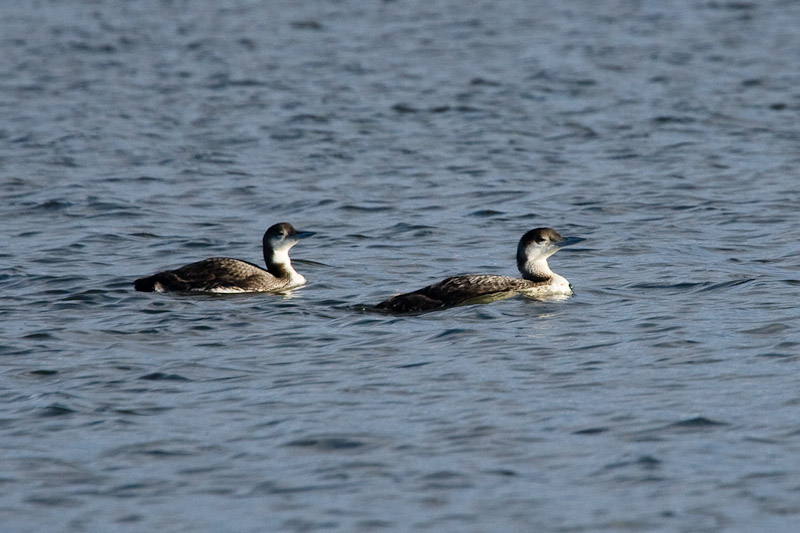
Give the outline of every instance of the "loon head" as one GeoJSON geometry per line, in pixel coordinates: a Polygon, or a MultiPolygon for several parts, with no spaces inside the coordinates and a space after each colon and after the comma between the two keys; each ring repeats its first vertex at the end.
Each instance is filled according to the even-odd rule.
{"type": "Polygon", "coordinates": [[[552,228],[547,227],[533,229],[525,233],[520,240],[517,251],[517,265],[521,273],[538,271],[546,275],[550,269],[545,267],[547,258],[563,247],[582,241],[584,239],[578,238],[564,238],[552,228]]]}
{"type": "Polygon", "coordinates": [[[288,262],[288,251],[300,240],[315,235],[315,232],[309,232],[307,231],[299,232],[289,223],[283,222],[271,226],[265,233],[262,241],[265,259],[267,264],[288,262]]]}

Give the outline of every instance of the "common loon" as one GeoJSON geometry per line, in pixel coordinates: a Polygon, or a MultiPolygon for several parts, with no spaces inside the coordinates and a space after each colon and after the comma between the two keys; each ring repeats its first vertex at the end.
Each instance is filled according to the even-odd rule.
{"type": "Polygon", "coordinates": [[[252,263],[232,258],[214,257],[186,265],[175,270],[159,272],[151,276],[138,279],[134,282],[134,290],[147,292],[188,291],[220,293],[263,292],[281,292],[304,285],[307,280],[293,269],[289,256],[289,250],[301,239],[312,236],[315,232],[298,232],[291,224],[283,222],[273,225],[265,233],[262,241],[266,270],[252,263]]]}
{"type": "Polygon", "coordinates": [[[533,298],[566,297],[573,295],[571,284],[563,277],[553,272],[547,263],[547,259],[562,247],[580,242],[581,238],[564,238],[551,228],[537,228],[529,231],[523,235],[518,244],[516,259],[522,278],[496,275],[463,275],[450,277],[440,282],[409,293],[396,295],[376,305],[375,309],[396,313],[412,313],[438,310],[454,306],[475,303],[486,303],[520,294],[533,298]]]}

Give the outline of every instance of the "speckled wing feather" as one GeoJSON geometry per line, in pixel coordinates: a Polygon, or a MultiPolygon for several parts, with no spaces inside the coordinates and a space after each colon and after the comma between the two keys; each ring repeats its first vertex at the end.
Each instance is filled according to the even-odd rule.
{"type": "Polygon", "coordinates": [[[236,292],[278,290],[282,285],[281,281],[262,268],[250,263],[236,259],[215,257],[189,264],[175,270],[160,272],[152,276],[136,280],[134,287],[138,290],[196,291],[215,292],[236,292]],[[157,285],[161,286],[160,290],[157,285]]]}
{"type": "Polygon", "coordinates": [[[424,295],[432,299],[447,302],[455,302],[454,305],[463,301],[495,293],[520,290],[529,286],[531,282],[523,279],[506,276],[488,275],[462,275],[448,278],[440,282],[418,290],[414,293],[424,295]]]}
{"type": "Polygon", "coordinates": [[[394,296],[377,305],[376,308],[393,312],[404,313],[422,312],[446,308],[504,293],[511,293],[531,288],[535,283],[524,279],[506,276],[488,275],[466,275],[450,277],[440,282],[423,288],[413,292],[394,296]]]}

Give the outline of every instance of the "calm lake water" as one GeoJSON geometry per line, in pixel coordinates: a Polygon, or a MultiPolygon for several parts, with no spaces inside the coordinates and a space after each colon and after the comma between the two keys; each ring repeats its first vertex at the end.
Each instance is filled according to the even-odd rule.
{"type": "Polygon", "coordinates": [[[800,3],[789,1],[383,1],[37,1],[0,6],[0,162],[2,235],[0,285],[0,519],[6,532],[271,531],[797,531],[800,523],[800,215],[800,3]],[[561,303],[519,298],[405,318],[362,312],[357,307],[460,273],[515,274],[515,245],[524,231],[541,225],[586,240],[551,257],[550,266],[573,283],[577,295],[561,303]],[[134,278],[210,256],[224,255],[261,263],[260,237],[268,226],[282,220],[318,234],[293,248],[294,265],[310,282],[290,295],[189,296],[135,293],[134,278]]]}

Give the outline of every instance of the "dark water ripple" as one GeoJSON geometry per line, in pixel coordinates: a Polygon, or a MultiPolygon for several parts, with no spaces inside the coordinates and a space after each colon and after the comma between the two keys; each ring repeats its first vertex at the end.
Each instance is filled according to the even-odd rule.
{"type": "Polygon", "coordinates": [[[0,247],[0,357],[2,522],[4,531],[487,531],[795,531],[798,519],[797,305],[800,282],[798,203],[798,6],[791,2],[576,2],[561,6],[508,0],[484,4],[409,2],[357,3],[135,2],[9,3],[2,7],[0,174],[4,246],[0,247]],[[552,257],[551,264],[572,281],[577,295],[567,302],[540,302],[519,298],[410,318],[365,313],[363,306],[459,272],[513,273],[515,244],[523,231],[543,224],[587,240],[552,257]],[[266,226],[283,219],[319,234],[293,249],[294,264],[311,282],[291,295],[188,296],[135,294],[130,282],[142,274],[219,254],[261,263],[260,238],[266,226]]]}

